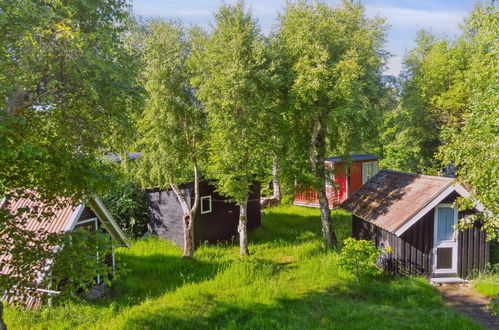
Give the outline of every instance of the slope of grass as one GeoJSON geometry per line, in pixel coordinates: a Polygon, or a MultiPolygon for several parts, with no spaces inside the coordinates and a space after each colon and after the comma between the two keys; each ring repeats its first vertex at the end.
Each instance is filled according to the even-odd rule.
{"type": "MultiPolygon", "coordinates": [[[[127,274],[116,280],[109,295],[99,302],[66,302],[51,308],[45,307],[35,311],[23,311],[9,306],[6,310],[6,321],[14,329],[28,328],[67,329],[72,328],[115,329],[216,328],[232,329],[249,328],[273,329],[277,328],[298,329],[316,328],[381,329],[413,328],[418,329],[472,329],[480,327],[445,307],[438,292],[422,278],[398,278],[382,277],[367,279],[357,286],[353,277],[338,266],[338,255],[336,251],[323,251],[318,210],[289,206],[282,206],[266,211],[262,227],[250,234],[252,257],[242,260],[238,256],[238,246],[228,243],[211,246],[202,246],[196,251],[195,260],[181,260],[181,250],[165,241],[153,238],[135,242],[131,248],[118,250],[119,261],[129,269],[127,274]]],[[[345,213],[334,211],[334,222],[340,240],[351,235],[351,218],[345,213]]]]}

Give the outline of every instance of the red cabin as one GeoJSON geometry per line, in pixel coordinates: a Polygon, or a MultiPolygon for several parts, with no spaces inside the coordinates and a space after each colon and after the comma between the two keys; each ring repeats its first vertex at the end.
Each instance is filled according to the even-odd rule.
{"type": "MultiPolygon", "coordinates": [[[[326,166],[332,173],[332,180],[336,184],[326,184],[326,190],[330,208],[334,207],[345,200],[361,186],[378,172],[378,156],[367,154],[354,154],[349,156],[350,159],[344,157],[334,156],[326,159],[326,166]]],[[[312,188],[304,190],[300,189],[295,190],[294,205],[314,207],[319,207],[319,202],[317,192],[312,188]]]]}

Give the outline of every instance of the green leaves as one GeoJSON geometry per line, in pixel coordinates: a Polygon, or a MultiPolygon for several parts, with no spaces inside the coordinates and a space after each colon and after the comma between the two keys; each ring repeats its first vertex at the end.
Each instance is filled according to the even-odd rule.
{"type": "MultiPolygon", "coordinates": [[[[421,31],[418,35],[416,47],[407,54],[404,62],[406,71],[403,77],[401,101],[398,107],[387,121],[389,129],[385,134],[384,165],[394,169],[436,174],[438,170],[451,164],[455,167],[458,180],[469,186],[473,194],[473,199],[480,202],[489,211],[469,218],[463,223],[463,227],[470,226],[477,220],[485,221],[485,227],[489,238],[496,238],[499,225],[498,214],[499,196],[498,181],[499,146],[497,142],[499,134],[498,92],[499,80],[498,47],[497,34],[498,28],[497,9],[492,2],[482,5],[477,5],[465,22],[462,35],[454,42],[441,39],[427,32],[421,31]]],[[[459,202],[462,209],[470,208],[471,202],[459,202]]]]}
{"type": "Polygon", "coordinates": [[[99,276],[100,281],[110,285],[110,277],[113,273],[113,265],[107,261],[111,260],[112,244],[110,236],[99,231],[90,232],[84,229],[77,229],[61,236],[57,245],[62,247],[54,257],[51,273],[53,283],[56,289],[61,292],[61,297],[74,295],[80,290],[87,291],[96,284],[96,276],[99,276]]]}
{"type": "Polygon", "coordinates": [[[240,204],[246,200],[252,183],[263,170],[265,162],[269,159],[267,144],[269,137],[266,130],[269,102],[266,96],[266,88],[269,80],[268,65],[265,55],[265,44],[256,23],[245,8],[243,2],[237,2],[235,6],[223,5],[215,15],[216,25],[210,36],[201,40],[188,60],[194,74],[191,81],[196,88],[196,94],[204,106],[208,121],[209,160],[208,173],[210,178],[216,179],[217,188],[223,194],[231,197],[240,204]]]}
{"type": "Polygon", "coordinates": [[[361,278],[367,276],[375,274],[379,271],[376,264],[380,251],[376,247],[372,241],[364,240],[357,240],[353,238],[346,238],[343,243],[344,245],[340,254],[340,265],[346,269],[353,272],[356,278],[357,283],[359,283],[361,278]]]}
{"type": "MultiPolygon", "coordinates": [[[[143,81],[147,94],[144,111],[138,123],[139,138],[136,147],[143,153],[138,161],[138,176],[144,187],[152,188],[157,187],[169,188],[171,183],[182,184],[193,180],[193,164],[203,165],[205,148],[204,136],[206,127],[205,116],[193,92],[193,87],[188,83],[191,75],[186,61],[194,45],[194,38],[191,33],[178,22],[157,20],[151,22],[147,28],[144,44],[143,55],[144,66],[143,81]]],[[[193,34],[200,33],[196,30],[193,34]]]]}

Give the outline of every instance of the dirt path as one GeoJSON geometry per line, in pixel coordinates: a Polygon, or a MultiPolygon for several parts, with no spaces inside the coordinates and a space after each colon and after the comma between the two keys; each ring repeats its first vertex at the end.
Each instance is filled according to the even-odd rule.
{"type": "Polygon", "coordinates": [[[453,285],[443,285],[436,287],[441,291],[448,306],[461,312],[477,322],[490,329],[499,329],[499,317],[492,316],[489,309],[485,306],[489,303],[489,298],[480,294],[467,284],[455,284],[453,285]]]}

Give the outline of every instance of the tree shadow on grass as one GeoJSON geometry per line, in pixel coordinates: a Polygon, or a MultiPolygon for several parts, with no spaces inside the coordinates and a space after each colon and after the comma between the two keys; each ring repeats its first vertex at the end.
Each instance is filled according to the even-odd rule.
{"type": "Polygon", "coordinates": [[[298,298],[277,298],[267,303],[258,303],[244,304],[237,301],[230,303],[217,301],[216,296],[199,293],[197,300],[184,307],[190,310],[180,310],[167,306],[157,306],[152,310],[142,309],[140,315],[131,314],[126,324],[126,328],[143,328],[152,329],[175,328],[190,329],[194,328],[257,329],[307,329],[311,328],[352,329],[398,329],[403,328],[438,329],[481,329],[477,325],[445,307],[440,297],[427,282],[411,279],[399,284],[382,281],[373,281],[360,286],[348,285],[343,288],[332,287],[320,292],[310,292],[298,298]]]}
{"type": "MultiPolygon", "coordinates": [[[[250,233],[250,243],[266,243],[271,242],[285,245],[288,244],[298,244],[313,240],[322,240],[321,220],[319,211],[303,207],[293,206],[287,206],[289,209],[282,207],[269,209],[263,216],[262,227],[257,229],[250,233]],[[289,211],[294,208],[303,209],[305,214],[302,215],[295,211],[289,211]]],[[[334,228],[339,242],[347,237],[351,237],[352,230],[351,219],[351,215],[342,210],[333,210],[331,215],[334,228]]]]}
{"type": "Polygon", "coordinates": [[[138,304],[147,299],[157,297],[174,290],[186,284],[203,282],[212,279],[220,271],[228,265],[228,262],[208,262],[195,259],[183,259],[176,256],[161,254],[154,254],[143,256],[139,256],[126,254],[119,257],[120,261],[124,268],[123,275],[119,276],[113,283],[107,296],[102,299],[95,302],[95,304],[102,305],[107,305],[111,304],[124,306],[128,306],[138,304]]]}

